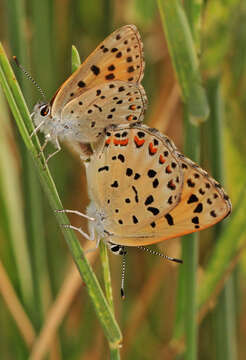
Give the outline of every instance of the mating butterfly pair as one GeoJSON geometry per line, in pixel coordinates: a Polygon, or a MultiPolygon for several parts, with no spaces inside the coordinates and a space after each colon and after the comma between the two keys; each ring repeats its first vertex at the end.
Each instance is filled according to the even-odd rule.
{"type": "Polygon", "coordinates": [[[226,217],[231,212],[231,203],[221,186],[196,164],[178,152],[172,141],[156,130],[141,124],[146,107],[147,99],[141,83],[144,69],[143,48],[140,36],[135,26],[128,25],[119,29],[104,40],[70,78],[58,90],[49,104],[36,105],[34,119],[37,129],[45,132],[47,140],[53,141],[57,146],[57,152],[60,148],[58,139],[86,144],[93,143],[94,148],[85,164],[88,182],[88,189],[91,202],[87,211],[90,227],[90,236],[75,228],[88,238],[104,238],[115,252],[122,253],[123,246],[139,246],[151,244],[207,228],[226,217]]]}

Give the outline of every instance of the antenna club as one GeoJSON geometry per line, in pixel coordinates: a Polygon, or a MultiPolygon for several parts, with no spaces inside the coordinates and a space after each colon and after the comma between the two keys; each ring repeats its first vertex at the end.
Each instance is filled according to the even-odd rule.
{"type": "Polygon", "coordinates": [[[122,287],[120,291],[122,300],[125,300],[125,294],[123,289],[122,287]]]}
{"type": "Polygon", "coordinates": [[[13,56],[13,60],[14,60],[18,67],[20,67],[20,64],[16,56],[13,56]]]}

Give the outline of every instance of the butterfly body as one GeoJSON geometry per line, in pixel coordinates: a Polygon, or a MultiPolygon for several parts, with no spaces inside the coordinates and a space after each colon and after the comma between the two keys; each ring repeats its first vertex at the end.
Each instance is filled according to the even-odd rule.
{"type": "Polygon", "coordinates": [[[105,39],[56,92],[49,104],[37,104],[34,108],[34,124],[45,134],[47,138],[55,143],[59,139],[73,142],[90,143],[97,141],[104,129],[113,124],[113,125],[142,121],[144,112],[147,104],[147,99],[143,88],[140,83],[142,79],[144,70],[143,47],[138,31],[134,25],[127,25],[117,30],[105,39]]]}
{"type": "Polygon", "coordinates": [[[228,215],[231,210],[230,200],[218,183],[196,164],[179,152],[171,140],[156,130],[140,124],[132,124],[130,125],[122,125],[107,130],[106,136],[99,143],[86,167],[89,195],[91,199],[91,203],[88,208],[88,215],[97,219],[91,225],[101,238],[113,243],[125,246],[136,246],[147,245],[201,230],[213,225],[228,215]]]}

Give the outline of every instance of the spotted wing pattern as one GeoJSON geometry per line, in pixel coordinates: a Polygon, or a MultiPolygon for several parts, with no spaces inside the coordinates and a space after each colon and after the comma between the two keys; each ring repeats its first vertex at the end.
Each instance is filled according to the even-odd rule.
{"type": "Polygon", "coordinates": [[[180,200],[183,178],[174,144],[167,138],[146,127],[135,126],[121,126],[115,130],[108,130],[105,138],[103,147],[100,145],[98,149],[87,166],[87,177],[90,196],[98,208],[105,212],[105,227],[107,231],[117,234],[133,235],[136,231],[140,231],[143,226],[148,225],[153,226],[155,220],[161,217],[175,207],[180,200]]]}
{"type": "Polygon", "coordinates": [[[105,82],[111,82],[115,80],[120,80],[133,83],[140,83],[142,79],[144,70],[143,45],[137,28],[133,25],[126,25],[117,30],[107,37],[81,65],[58,90],[51,101],[52,109],[51,116],[60,118],[61,112],[65,104],[79,96],[89,89],[105,82]]]}
{"type": "MultiPolygon", "coordinates": [[[[219,183],[210,177],[206,172],[193,162],[179,153],[178,153],[171,141],[167,151],[173,158],[167,162],[168,156],[162,164],[157,165],[165,154],[161,150],[162,146],[166,147],[170,140],[157,132],[143,125],[139,126],[132,125],[130,128],[123,130],[128,133],[124,138],[122,129],[120,133],[117,129],[110,132],[105,142],[109,146],[99,156],[100,160],[104,159],[100,167],[93,168],[94,173],[108,173],[112,175],[110,185],[107,177],[103,178],[97,175],[94,184],[92,178],[88,172],[89,186],[92,200],[104,215],[103,225],[107,232],[112,234],[109,240],[117,244],[131,246],[147,245],[201,230],[213,225],[229,215],[231,208],[230,200],[219,183]],[[127,208],[126,198],[127,194],[131,194],[130,189],[136,184],[137,193],[144,189],[144,196],[140,201],[145,204],[147,194],[157,202],[146,205],[156,209],[146,219],[146,207],[135,203],[131,208],[127,208]],[[126,167],[132,169],[131,180],[125,187],[125,175],[120,166],[115,167],[110,159],[114,157],[120,164],[119,155],[121,159],[123,146],[126,151],[124,156],[128,155],[126,167]],[[134,181],[135,171],[141,174],[145,174],[152,170],[156,172],[153,180],[158,179],[157,193],[154,193],[153,184],[149,180],[148,176],[138,178],[138,182],[134,181]],[[141,139],[138,133],[144,133],[147,141],[143,146],[141,153],[137,153],[133,146],[128,146],[137,142],[141,139]],[[111,190],[111,184],[117,185],[118,193],[111,190]],[[138,223],[131,224],[134,216],[138,219],[138,223]],[[155,147],[155,140],[158,141],[157,151],[152,151],[155,147]],[[170,196],[174,202],[169,207],[170,196]],[[119,132],[122,137],[116,137],[119,132]],[[177,165],[172,167],[172,162],[177,165]],[[177,176],[180,181],[177,183],[177,176]]],[[[129,198],[134,201],[134,197],[129,198]]]]}
{"type": "Polygon", "coordinates": [[[74,140],[85,142],[93,142],[98,136],[102,134],[104,128],[112,124],[115,125],[142,121],[147,103],[147,99],[144,90],[142,86],[121,81],[114,81],[109,83],[103,84],[89,90],[66,105],[62,113],[61,126],[67,130],[64,133],[66,136],[70,128],[72,128],[74,140]]]}

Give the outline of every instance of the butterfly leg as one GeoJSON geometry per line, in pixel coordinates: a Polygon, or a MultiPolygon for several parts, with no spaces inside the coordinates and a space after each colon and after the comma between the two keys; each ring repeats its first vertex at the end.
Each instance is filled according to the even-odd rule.
{"type": "Polygon", "coordinates": [[[38,155],[39,158],[43,152],[49,141],[48,137],[47,139],[46,137],[45,141],[41,147],[40,151],[38,155]]]}
{"type": "Polygon", "coordinates": [[[78,232],[84,237],[88,240],[95,240],[93,239],[92,239],[90,235],[89,235],[85,232],[83,231],[81,227],[76,227],[70,224],[62,224],[62,228],[63,227],[67,229],[72,229],[78,232]]]}
{"type": "Polygon", "coordinates": [[[95,234],[94,228],[92,228],[92,230],[90,232],[91,240],[96,240],[96,246],[92,248],[86,250],[85,253],[89,253],[94,251],[97,250],[100,242],[100,238],[99,236],[95,234]]]}
{"type": "MultiPolygon", "coordinates": [[[[34,129],[30,135],[30,138],[32,138],[40,129],[44,123],[44,121],[43,121],[35,128],[34,129]]],[[[32,116],[32,115],[35,113],[31,114],[31,118],[32,116]]]]}
{"type": "Polygon", "coordinates": [[[59,210],[55,210],[55,212],[60,213],[71,213],[87,219],[87,220],[94,221],[95,221],[95,218],[89,216],[76,210],[64,209],[57,209],[59,210]]]}
{"type": "MultiPolygon", "coordinates": [[[[58,138],[55,139],[56,148],[57,148],[53,153],[49,154],[49,155],[46,160],[46,162],[45,160],[47,166],[48,161],[61,150],[61,148],[60,144],[58,140],[58,138]]],[[[49,141],[48,138],[47,140],[49,141]]]]}
{"type": "MultiPolygon", "coordinates": [[[[81,227],[76,227],[72,225],[68,224],[64,224],[63,227],[72,229],[77,231],[88,240],[95,240],[95,234],[94,227],[91,227],[91,230],[89,235],[83,231],[81,227]]],[[[55,212],[60,213],[70,213],[75,214],[86,219],[91,221],[95,221],[95,218],[93,218],[76,210],[64,209],[58,210],[60,209],[56,210],[55,211],[55,212]]],[[[98,244],[97,245],[98,247],[98,244]]]]}

